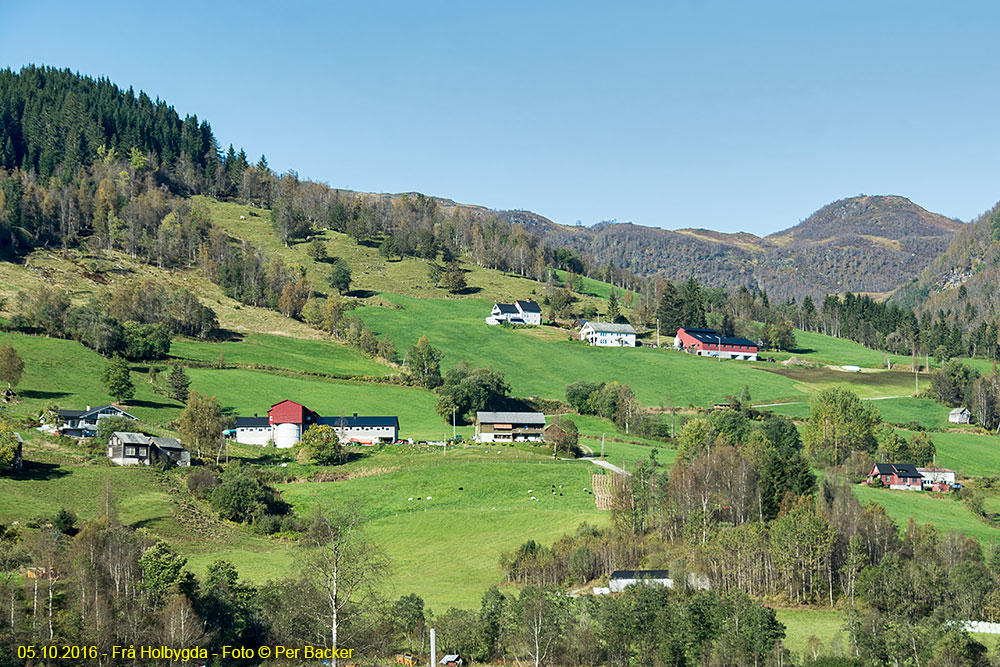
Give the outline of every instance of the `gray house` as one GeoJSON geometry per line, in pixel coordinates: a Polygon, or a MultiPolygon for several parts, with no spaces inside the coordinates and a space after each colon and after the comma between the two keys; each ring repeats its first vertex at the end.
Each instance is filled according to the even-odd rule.
{"type": "Polygon", "coordinates": [[[180,466],[190,466],[190,453],[183,448],[178,440],[173,438],[150,436],[141,433],[129,432],[114,432],[108,442],[107,456],[115,463],[122,466],[135,465],[151,465],[161,462],[170,462],[180,466]]]}
{"type": "Polygon", "coordinates": [[[113,405],[106,405],[94,408],[88,405],[85,410],[58,410],[58,434],[73,437],[93,437],[96,433],[99,420],[108,417],[119,416],[138,421],[138,418],[113,405]]]}

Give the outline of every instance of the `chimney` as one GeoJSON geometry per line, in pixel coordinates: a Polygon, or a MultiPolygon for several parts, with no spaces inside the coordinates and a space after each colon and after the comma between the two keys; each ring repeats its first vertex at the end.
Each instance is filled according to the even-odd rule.
{"type": "Polygon", "coordinates": [[[256,418],[258,417],[258,413],[254,413],[254,417],[256,418]]]}
{"type": "Polygon", "coordinates": [[[358,417],[358,413],[356,412],[354,412],[353,415],[354,418],[357,418],[358,417]]]}
{"type": "Polygon", "coordinates": [[[89,404],[86,406],[86,410],[89,411],[91,410],[91,406],[89,404]]]}

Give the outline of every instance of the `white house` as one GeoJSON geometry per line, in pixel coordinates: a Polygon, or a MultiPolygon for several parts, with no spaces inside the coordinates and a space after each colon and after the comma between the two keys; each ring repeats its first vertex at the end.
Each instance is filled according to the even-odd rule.
{"type": "Polygon", "coordinates": [[[949,423],[964,424],[970,424],[971,413],[966,407],[959,407],[950,411],[948,419],[949,423]]]}
{"type": "Polygon", "coordinates": [[[630,324],[616,324],[587,321],[580,330],[581,340],[585,340],[592,346],[635,347],[636,343],[636,331],[630,324]]]}
{"type": "Polygon", "coordinates": [[[266,445],[273,440],[273,431],[268,417],[255,417],[237,417],[235,423],[235,438],[237,442],[243,444],[266,445]]]}
{"type": "Polygon", "coordinates": [[[956,483],[956,473],[952,470],[940,468],[916,468],[920,474],[923,486],[930,486],[934,484],[944,484],[951,485],[956,483]]]}
{"type": "Polygon", "coordinates": [[[382,443],[394,443],[398,437],[399,424],[397,416],[359,416],[355,412],[353,416],[326,418],[321,417],[316,422],[321,425],[329,425],[336,430],[341,443],[377,444],[382,443]]]}
{"type": "Polygon", "coordinates": [[[530,300],[517,300],[514,304],[521,318],[527,325],[541,325],[542,312],[540,307],[537,303],[530,300]]]}
{"type": "Polygon", "coordinates": [[[513,304],[495,303],[490,315],[485,320],[488,325],[498,325],[505,321],[517,325],[541,325],[541,309],[538,304],[530,300],[517,300],[513,304]]]}

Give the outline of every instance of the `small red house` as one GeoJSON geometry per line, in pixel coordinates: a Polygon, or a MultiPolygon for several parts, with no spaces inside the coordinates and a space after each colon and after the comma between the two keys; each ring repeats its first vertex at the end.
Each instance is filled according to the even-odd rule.
{"type": "Polygon", "coordinates": [[[869,484],[880,478],[885,486],[893,489],[922,490],[922,476],[914,464],[875,463],[866,480],[869,484]]]}
{"type": "Polygon", "coordinates": [[[677,332],[674,345],[675,348],[690,351],[701,356],[708,356],[756,361],[758,357],[758,348],[757,344],[745,338],[723,336],[714,329],[680,327],[677,332]]]}

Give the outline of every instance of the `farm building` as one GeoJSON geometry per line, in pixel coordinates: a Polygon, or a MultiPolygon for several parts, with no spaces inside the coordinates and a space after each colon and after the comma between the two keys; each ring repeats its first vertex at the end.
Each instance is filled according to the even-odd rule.
{"type": "Polygon", "coordinates": [[[923,478],[921,474],[913,464],[875,463],[868,476],[868,484],[878,479],[886,486],[892,489],[899,489],[922,490],[923,478]]]}
{"type": "Polygon", "coordinates": [[[228,433],[242,444],[266,445],[273,442],[276,447],[283,448],[292,447],[300,441],[303,433],[312,425],[329,425],[337,430],[341,442],[356,442],[364,444],[391,443],[397,439],[399,429],[398,418],[394,416],[376,417],[359,416],[355,413],[349,417],[333,417],[325,418],[301,404],[290,400],[285,400],[271,406],[266,417],[237,417],[234,429],[228,433]]]}
{"type": "Polygon", "coordinates": [[[948,420],[950,423],[963,424],[969,424],[971,419],[971,413],[969,409],[965,407],[961,407],[953,409],[949,413],[948,420]]]}
{"type": "Polygon", "coordinates": [[[445,667],[463,667],[465,661],[457,654],[448,654],[443,657],[439,662],[439,664],[445,667]]]}
{"type": "Polygon", "coordinates": [[[675,349],[680,349],[703,356],[707,356],[754,361],[758,360],[758,345],[745,338],[723,336],[714,329],[680,327],[677,332],[674,344],[675,349]]]}
{"type": "Polygon", "coordinates": [[[949,490],[956,482],[956,475],[954,471],[942,468],[916,468],[921,475],[923,487],[929,489],[940,492],[949,490]]]}
{"type": "Polygon", "coordinates": [[[580,329],[580,338],[593,346],[630,347],[636,347],[636,331],[631,325],[596,322],[587,321],[580,329]]]}
{"type": "Polygon", "coordinates": [[[93,437],[96,433],[99,420],[103,418],[120,416],[139,421],[136,417],[113,405],[106,405],[94,408],[88,405],[85,410],[58,410],[58,434],[73,437],[93,437]]]}
{"type": "Polygon", "coordinates": [[[517,300],[513,304],[495,303],[490,315],[485,320],[488,325],[498,325],[505,321],[512,324],[541,325],[541,308],[537,303],[530,300],[517,300]]]}
{"type": "Polygon", "coordinates": [[[122,466],[135,465],[151,465],[160,462],[171,462],[181,466],[190,466],[190,453],[185,450],[178,440],[173,438],[150,436],[141,433],[131,432],[114,432],[108,441],[107,456],[115,463],[122,466]]]}
{"type": "Polygon", "coordinates": [[[654,585],[665,586],[669,588],[673,588],[674,583],[667,570],[619,570],[614,572],[610,575],[609,582],[609,588],[611,592],[622,592],[627,586],[634,585],[654,585]]]}
{"type": "Polygon", "coordinates": [[[476,440],[480,442],[491,442],[542,441],[545,424],[545,418],[543,413],[535,412],[499,412],[479,411],[476,418],[476,440]]]}
{"type": "Polygon", "coordinates": [[[355,412],[353,416],[326,418],[320,418],[317,423],[332,426],[337,432],[341,443],[356,442],[362,444],[392,443],[397,439],[399,427],[398,418],[394,416],[359,416],[355,412]]]}

